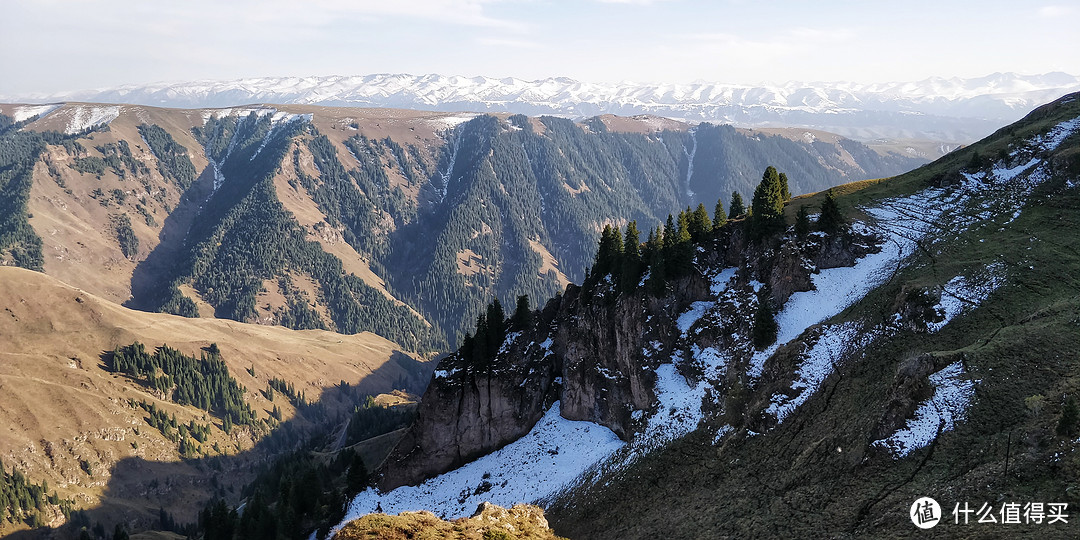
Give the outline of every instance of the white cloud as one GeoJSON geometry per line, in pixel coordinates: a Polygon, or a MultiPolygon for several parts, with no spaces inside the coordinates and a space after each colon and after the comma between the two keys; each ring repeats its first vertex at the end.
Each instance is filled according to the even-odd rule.
{"type": "Polygon", "coordinates": [[[485,37],[480,37],[475,40],[477,44],[498,47],[505,47],[521,49],[539,49],[543,48],[542,44],[532,41],[525,40],[485,37]]]}
{"type": "Polygon", "coordinates": [[[1072,15],[1072,14],[1076,13],[1076,9],[1072,6],[1056,5],[1048,5],[1040,8],[1036,12],[1039,17],[1046,18],[1055,18],[1072,15]]]}
{"type": "Polygon", "coordinates": [[[671,0],[595,0],[601,3],[612,4],[642,5],[649,5],[664,2],[671,0]]]}

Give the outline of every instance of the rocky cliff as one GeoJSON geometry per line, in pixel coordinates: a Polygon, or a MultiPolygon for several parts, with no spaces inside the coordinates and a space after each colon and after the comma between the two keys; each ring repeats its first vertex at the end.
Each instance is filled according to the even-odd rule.
{"type": "MultiPolygon", "coordinates": [[[[384,492],[402,485],[412,485],[498,449],[528,433],[554,401],[560,401],[562,418],[592,422],[611,429],[621,440],[629,441],[646,427],[645,417],[657,413],[657,368],[671,357],[692,358],[704,348],[726,352],[732,365],[747,367],[756,352],[749,345],[761,286],[772,292],[765,299],[781,307],[792,293],[813,290],[812,272],[853,263],[856,259],[877,250],[880,237],[849,231],[832,236],[821,233],[762,244],[747,241],[746,224],[739,220],[698,241],[693,264],[659,291],[648,289],[646,275],[635,288],[619,288],[612,273],[583,286],[571,285],[536,314],[535,326],[509,334],[493,360],[480,364],[458,352],[442,361],[423,398],[418,419],[384,465],[379,485],[384,492]],[[692,327],[695,310],[720,293],[737,300],[711,315],[711,324],[692,327]]],[[[710,375],[690,361],[679,365],[682,376],[698,381],[710,375]]],[[[742,383],[737,376],[717,383],[726,391],[742,383]]]]}

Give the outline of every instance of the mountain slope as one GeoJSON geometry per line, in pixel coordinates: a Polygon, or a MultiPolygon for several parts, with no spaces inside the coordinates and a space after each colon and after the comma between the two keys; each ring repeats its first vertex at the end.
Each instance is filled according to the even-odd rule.
{"type": "MultiPolygon", "coordinates": [[[[934,496],[948,513],[958,502],[999,507],[1003,501],[1075,504],[1078,422],[1072,395],[1080,381],[1076,358],[1078,309],[1076,224],[1080,166],[1080,96],[1073,94],[1047,105],[971,147],[897,178],[846,185],[833,190],[852,225],[801,235],[793,229],[769,235],[756,220],[732,221],[713,233],[660,248],[668,261],[687,256],[693,264],[656,265],[626,274],[626,258],[602,247],[595,273],[533,315],[534,324],[484,338],[487,354],[477,354],[480,331],[472,344],[443,361],[423,399],[417,421],[381,470],[380,491],[368,490],[353,500],[349,516],[359,516],[379,506],[391,512],[424,507],[454,517],[480,499],[505,504],[539,499],[547,505],[557,533],[575,537],[811,536],[815,535],[906,536],[915,530],[906,512],[918,496],[934,496]],[[775,338],[768,340],[768,320],[775,320],[775,338]]],[[[980,534],[979,526],[945,517],[939,527],[952,536],[980,534]]],[[[826,195],[795,198],[786,208],[789,223],[799,207],[821,208],[826,195]]],[[[1059,522],[1053,526],[1017,532],[1071,538],[1076,530],[1059,522]]]]}
{"type": "MultiPolygon", "coordinates": [[[[772,161],[789,171],[793,192],[815,191],[844,181],[899,173],[925,161],[902,152],[876,152],[857,142],[820,132],[763,133],[707,124],[692,126],[664,119],[597,117],[580,124],[558,118],[292,106],[258,106],[210,110],[167,110],[141,106],[69,104],[60,107],[4,105],[0,111],[21,122],[6,131],[5,141],[34,141],[32,153],[7,152],[24,174],[6,185],[24,205],[4,212],[13,233],[26,236],[26,248],[45,271],[95,293],[136,308],[343,332],[374,331],[413,350],[431,350],[456,342],[493,295],[508,304],[523,293],[538,301],[582,278],[604,223],[651,222],[700,202],[711,208],[735,189],[748,195],[761,168],[772,161]]],[[[22,239],[7,258],[24,253],[22,239]]]]}
{"type": "MultiPolygon", "coordinates": [[[[1075,93],[1041,109],[961,154],[895,180],[853,191],[847,200],[869,206],[884,203],[881,218],[902,226],[896,232],[917,241],[917,251],[880,287],[818,331],[824,336],[800,335],[803,349],[819,352],[823,337],[853,324],[863,329],[858,339],[851,334],[832,355],[792,363],[781,350],[764,364],[763,386],[747,404],[742,427],[712,436],[718,421],[646,459],[637,466],[579,493],[551,512],[560,534],[593,537],[691,536],[704,529],[722,535],[837,535],[906,537],[916,530],[907,515],[912,501],[921,496],[936,497],[945,513],[936,529],[949,536],[985,535],[989,526],[951,514],[955,506],[992,507],[999,523],[1003,502],[1076,503],[1076,428],[1061,419],[1080,378],[1076,363],[1078,298],[1076,236],[1069,232],[1076,224],[1080,104],[1075,93]]],[[[1053,526],[1012,526],[1009,536],[1072,537],[1076,527],[1058,522],[1053,526]]]]}
{"type": "MultiPolygon", "coordinates": [[[[37,272],[0,266],[0,420],[6,428],[0,435],[0,452],[6,471],[17,470],[38,482],[45,480],[64,498],[69,498],[100,522],[152,525],[162,506],[184,523],[194,521],[196,513],[210,496],[241,488],[253,478],[258,466],[292,444],[291,439],[334,424],[325,420],[350,413],[362,394],[375,395],[396,388],[421,386],[429,368],[402,353],[398,345],[369,333],[347,336],[316,330],[300,331],[221,320],[186,318],[132,311],[37,272]],[[139,341],[152,350],[164,343],[186,354],[199,354],[215,343],[231,374],[246,389],[245,399],[258,419],[272,422],[272,411],[282,409],[284,422],[273,436],[239,425],[226,434],[218,411],[210,413],[192,406],[182,406],[134,378],[109,372],[105,362],[108,351],[139,341]],[[198,456],[181,455],[176,442],[152,427],[138,402],[147,402],[177,418],[180,424],[193,422],[213,427],[198,456]],[[286,381],[322,409],[322,413],[263,393],[272,378],[286,381]],[[339,382],[352,385],[345,393],[339,382]]],[[[63,517],[52,514],[45,524],[60,525],[63,517]]],[[[11,525],[0,521],[0,532],[9,533],[11,525]]]]}
{"type": "Polygon", "coordinates": [[[256,102],[387,107],[452,111],[507,111],[531,115],[552,114],[581,118],[602,114],[632,115],[645,113],[701,121],[728,123],[746,126],[804,126],[830,131],[858,139],[891,138],[921,138],[967,143],[982,137],[1001,124],[1014,121],[1026,112],[1067,92],[1080,90],[1080,78],[1062,73],[1027,76],[997,73],[985,77],[966,79],[931,78],[921,81],[867,84],[790,82],[780,85],[737,85],[706,82],[687,84],[595,84],[561,77],[531,81],[509,78],[390,74],[358,76],[260,78],[229,81],[205,81],[125,87],[39,98],[43,100],[83,100],[109,103],[118,102],[171,107],[217,107],[256,102]]]}

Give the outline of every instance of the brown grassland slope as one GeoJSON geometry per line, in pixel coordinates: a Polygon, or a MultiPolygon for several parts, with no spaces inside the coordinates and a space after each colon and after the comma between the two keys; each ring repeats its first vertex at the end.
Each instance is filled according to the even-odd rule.
{"type": "Polygon", "coordinates": [[[155,513],[162,505],[183,521],[190,521],[212,491],[211,485],[235,490],[251,479],[247,462],[259,459],[259,452],[248,452],[257,443],[249,430],[234,428],[228,435],[221,430],[221,421],[196,408],[175,405],[133,380],[104,370],[102,353],[139,340],[150,349],[165,344],[196,357],[202,349],[217,343],[233,377],[246,389],[245,398],[259,418],[267,418],[275,405],[283,411],[283,421],[300,420],[286,398],[270,402],[261,392],[272,377],[289,381],[312,402],[321,400],[331,409],[351,410],[351,402],[328,395],[344,381],[361,393],[376,394],[389,391],[396,382],[410,377],[409,371],[396,360],[404,357],[395,344],[373,334],[342,335],[316,330],[300,331],[214,319],[194,319],[132,311],[37,272],[0,266],[0,456],[7,471],[16,467],[36,483],[46,479],[62,497],[75,499],[76,508],[94,508],[104,503],[125,511],[155,513]],[[193,420],[213,425],[212,436],[202,447],[203,457],[241,455],[236,459],[223,461],[225,470],[210,470],[196,460],[180,461],[176,445],[147,424],[144,409],[131,405],[140,401],[152,402],[183,423],[193,420]],[[117,467],[118,462],[135,457],[130,466],[117,467]]]}

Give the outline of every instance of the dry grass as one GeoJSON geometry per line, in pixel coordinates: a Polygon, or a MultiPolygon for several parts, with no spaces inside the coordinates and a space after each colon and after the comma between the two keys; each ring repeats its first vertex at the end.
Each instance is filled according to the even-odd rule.
{"type": "Polygon", "coordinates": [[[691,126],[687,123],[663,117],[648,115],[637,115],[629,117],[606,114],[598,117],[608,130],[612,132],[648,134],[666,130],[675,131],[687,131],[691,126]]]}
{"type": "Polygon", "coordinates": [[[334,540],[356,540],[374,538],[390,540],[458,539],[467,540],[499,540],[504,539],[555,540],[559,538],[550,529],[541,509],[534,506],[520,504],[508,509],[485,503],[472,518],[463,518],[448,522],[441,519],[429,512],[404,512],[397,516],[382,514],[369,514],[349,523],[335,536],[334,540]]]}
{"type": "MultiPolygon", "coordinates": [[[[143,410],[129,406],[129,400],[154,402],[181,420],[221,425],[200,411],[163,401],[136,382],[103,370],[101,353],[139,340],[151,347],[166,344],[191,355],[217,342],[234,378],[248,390],[246,398],[261,418],[276,404],[283,409],[286,419],[295,415],[292,407],[280,399],[271,405],[259,392],[273,376],[291,382],[312,401],[343,380],[374,395],[390,390],[395,381],[408,373],[392,357],[401,354],[395,344],[370,333],[349,336],[314,330],[300,331],[211,319],[191,319],[129,310],[39,273],[3,266],[0,275],[0,427],[0,455],[6,467],[18,467],[35,481],[48,480],[62,496],[73,497],[81,508],[99,505],[107,488],[111,505],[153,512],[162,504],[182,519],[189,519],[208,494],[206,482],[215,472],[178,458],[176,447],[145,422],[143,410]],[[130,467],[115,469],[117,462],[132,457],[143,458],[154,473],[130,467]],[[169,488],[146,491],[150,477],[171,477],[169,488]],[[93,475],[83,472],[80,461],[89,462],[93,475]]],[[[225,453],[234,454],[251,449],[253,441],[239,429],[228,436],[216,428],[205,450],[216,441],[225,453]]],[[[222,475],[222,485],[241,485],[246,475],[222,475]]]]}
{"type": "Polygon", "coordinates": [[[538,276],[542,277],[546,274],[553,272],[560,285],[561,288],[565,288],[570,282],[569,278],[558,268],[558,261],[543,244],[536,240],[529,239],[529,245],[542,259],[542,264],[538,271],[538,276]]]}

